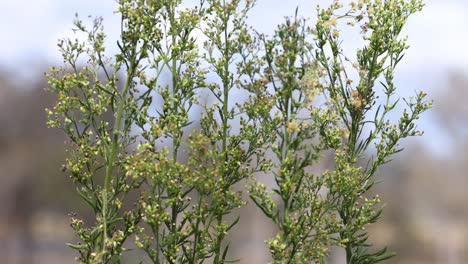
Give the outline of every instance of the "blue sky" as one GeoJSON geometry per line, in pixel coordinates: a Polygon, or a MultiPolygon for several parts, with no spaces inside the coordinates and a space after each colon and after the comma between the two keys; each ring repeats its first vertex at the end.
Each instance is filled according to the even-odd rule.
{"type": "MultiPolygon", "coordinates": [[[[3,11],[0,17],[0,68],[20,73],[27,77],[31,70],[37,70],[37,66],[43,66],[60,62],[60,55],[57,50],[57,39],[71,35],[72,21],[76,12],[85,20],[88,15],[104,17],[106,30],[111,39],[118,36],[119,28],[119,19],[113,12],[117,6],[114,0],[0,0],[0,5],[3,11]]],[[[409,36],[409,43],[411,47],[401,65],[396,81],[403,87],[413,87],[402,92],[407,95],[412,94],[414,90],[423,88],[429,92],[434,91],[443,84],[447,72],[456,70],[461,71],[468,71],[468,54],[465,50],[468,45],[468,0],[425,0],[426,6],[424,10],[410,18],[404,33],[409,36]]],[[[316,4],[326,5],[332,1],[320,0],[258,0],[257,5],[250,16],[252,25],[260,31],[271,32],[284,16],[293,15],[296,6],[300,6],[300,15],[314,17],[316,4]]],[[[350,40],[350,47],[358,46],[358,42],[350,40]]],[[[430,128],[430,123],[421,128],[430,128]]],[[[350,1],[342,0],[345,4],[350,1]]],[[[433,134],[432,138],[439,137],[433,134]]]]}

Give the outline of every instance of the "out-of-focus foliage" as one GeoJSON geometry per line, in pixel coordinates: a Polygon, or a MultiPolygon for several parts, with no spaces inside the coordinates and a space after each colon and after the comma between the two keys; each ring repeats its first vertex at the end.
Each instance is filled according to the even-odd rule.
{"type": "Polygon", "coordinates": [[[63,248],[62,244],[70,239],[72,235],[69,231],[67,212],[73,207],[78,210],[83,206],[75,198],[72,186],[68,178],[61,173],[60,166],[64,152],[64,135],[58,131],[50,131],[44,124],[46,119],[43,113],[43,108],[52,106],[55,99],[44,92],[45,83],[38,69],[30,69],[38,73],[32,81],[17,79],[8,71],[0,71],[0,232],[0,253],[3,263],[34,263],[35,259],[47,259],[54,263],[62,263],[64,256],[71,257],[71,251],[63,248]]]}

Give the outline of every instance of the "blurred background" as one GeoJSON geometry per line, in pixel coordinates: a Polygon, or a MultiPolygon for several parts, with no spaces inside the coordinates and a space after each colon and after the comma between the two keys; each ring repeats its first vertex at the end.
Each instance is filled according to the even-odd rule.
{"type": "MultiPolygon", "coordinates": [[[[399,255],[387,263],[416,264],[457,264],[468,263],[468,113],[468,53],[466,49],[468,42],[468,0],[425,0],[426,8],[410,18],[404,33],[409,36],[410,49],[395,76],[400,96],[408,96],[421,89],[425,90],[434,101],[434,108],[419,121],[419,127],[426,131],[425,136],[404,141],[405,151],[396,156],[395,161],[387,165],[378,173],[384,180],[376,190],[387,204],[383,219],[370,229],[372,241],[379,245],[387,245],[399,255]]],[[[119,31],[119,17],[112,15],[117,3],[111,0],[0,0],[2,11],[0,18],[0,256],[0,262],[8,264],[43,263],[73,263],[73,252],[63,243],[76,241],[69,227],[68,214],[74,212],[86,214],[87,208],[75,194],[73,184],[60,169],[65,157],[64,145],[65,137],[59,130],[46,128],[44,109],[53,105],[54,97],[44,91],[46,85],[43,75],[49,66],[60,65],[61,59],[56,47],[57,39],[71,36],[72,21],[76,12],[84,19],[89,15],[104,17],[111,50],[119,31]]],[[[243,257],[243,263],[264,263],[268,261],[263,241],[268,235],[268,225],[260,220],[261,214],[248,206],[240,212],[244,216],[234,236],[236,246],[233,255],[243,257]]],[[[293,0],[258,0],[257,6],[250,16],[250,23],[260,31],[271,33],[284,16],[293,15],[296,6],[300,6],[300,15],[314,17],[316,4],[327,4],[331,1],[293,0]]],[[[359,43],[349,39],[351,48],[359,43]]],[[[334,257],[336,263],[342,263],[339,255],[334,257]]]]}

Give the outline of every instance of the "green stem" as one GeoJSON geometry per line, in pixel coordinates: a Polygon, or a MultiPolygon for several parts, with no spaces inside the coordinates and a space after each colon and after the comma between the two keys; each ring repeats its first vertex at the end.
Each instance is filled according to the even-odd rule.
{"type": "MultiPolygon", "coordinates": [[[[194,241],[192,258],[191,263],[197,264],[198,260],[197,247],[199,242],[200,236],[199,230],[200,226],[200,219],[201,215],[197,215],[196,226],[195,224],[194,235],[194,241]]],[[[201,195],[199,196],[198,205],[198,210],[201,211],[203,200],[203,195],[201,195]]]]}
{"type": "Polygon", "coordinates": [[[104,256],[106,251],[106,247],[108,239],[107,235],[108,231],[108,223],[109,221],[107,212],[108,210],[108,205],[109,201],[108,197],[110,186],[111,177],[113,172],[114,163],[119,143],[119,137],[121,126],[121,121],[123,116],[126,100],[126,96],[128,92],[132,82],[136,64],[135,60],[135,56],[132,56],[132,60],[130,66],[128,70],[128,74],[120,100],[117,114],[115,118],[115,122],[113,130],[113,139],[110,152],[107,157],[106,162],[106,172],[104,182],[104,186],[102,194],[102,212],[103,224],[102,249],[102,255],[104,256]]]}
{"type": "Polygon", "coordinates": [[[347,264],[351,264],[351,260],[352,256],[351,246],[346,246],[346,258],[347,264]]]}
{"type": "MultiPolygon", "coordinates": [[[[223,180],[225,177],[225,164],[228,160],[227,146],[228,128],[228,115],[229,93],[230,89],[229,84],[229,61],[230,49],[228,33],[228,21],[229,19],[228,14],[225,14],[223,23],[225,44],[223,55],[225,60],[224,63],[224,69],[222,74],[223,90],[223,118],[222,122],[223,124],[222,147],[222,153],[224,154],[224,158],[222,166],[223,168],[223,180]]],[[[223,241],[224,234],[218,232],[217,237],[217,245],[214,262],[216,264],[220,263],[221,247],[222,239],[223,241]]],[[[223,220],[223,212],[219,212],[217,216],[217,225],[220,226],[223,220]]],[[[220,191],[224,191],[225,186],[221,186],[222,190],[220,191]]],[[[223,6],[227,6],[224,0],[223,2],[223,6]]],[[[224,184],[224,182],[221,183],[224,184]]]]}
{"type": "MultiPolygon", "coordinates": [[[[171,70],[172,76],[172,111],[177,112],[176,107],[178,107],[174,101],[174,98],[176,98],[178,86],[177,58],[175,54],[171,54],[172,60],[171,70]]],[[[172,150],[173,162],[176,167],[178,152],[178,148],[179,136],[181,136],[181,132],[176,128],[172,135],[172,150]]],[[[172,212],[171,221],[171,226],[170,228],[173,235],[177,233],[178,203],[176,199],[171,208],[172,212]]],[[[174,15],[175,8],[171,12],[170,16],[171,22],[170,22],[173,26],[175,18],[174,15]]],[[[172,31],[172,45],[175,45],[176,39],[175,33],[176,32],[172,31]]],[[[173,242],[174,248],[177,248],[178,240],[176,237],[173,242]]],[[[174,259],[177,259],[177,250],[175,253],[174,259]]]]}
{"type": "MultiPolygon", "coordinates": [[[[288,127],[290,120],[289,106],[290,102],[289,96],[287,96],[285,101],[285,108],[286,112],[283,114],[285,114],[283,127],[284,129],[284,136],[282,144],[282,153],[281,162],[284,162],[286,159],[288,154],[289,144],[289,136],[288,127]]],[[[283,225],[287,214],[289,213],[289,193],[287,192],[286,194],[282,194],[284,205],[283,203],[284,208],[283,213],[283,225]]],[[[284,177],[283,175],[280,177],[284,177]]],[[[280,188],[282,190],[281,185],[280,188]]]]}

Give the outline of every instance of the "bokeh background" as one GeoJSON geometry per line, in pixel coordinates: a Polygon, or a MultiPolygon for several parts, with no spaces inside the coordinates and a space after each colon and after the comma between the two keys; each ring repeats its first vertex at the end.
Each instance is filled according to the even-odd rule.
{"type": "MultiPolygon", "coordinates": [[[[411,95],[416,90],[424,89],[434,101],[434,108],[419,121],[419,127],[426,131],[425,136],[404,141],[405,150],[378,173],[384,180],[376,190],[387,204],[383,219],[370,230],[372,240],[378,245],[387,245],[399,255],[387,263],[416,264],[468,264],[468,50],[468,0],[426,0],[425,10],[410,18],[404,33],[409,36],[410,49],[395,76],[401,97],[411,95]]],[[[56,47],[57,39],[71,36],[72,21],[76,12],[84,19],[89,15],[103,16],[112,51],[112,40],[118,37],[120,19],[112,14],[117,4],[111,0],[0,0],[0,133],[0,263],[12,264],[41,263],[73,263],[73,252],[63,244],[75,240],[68,225],[68,214],[76,211],[86,214],[86,207],[75,194],[73,184],[60,170],[65,155],[63,134],[58,130],[46,129],[44,108],[53,105],[55,99],[43,90],[46,86],[43,74],[49,66],[61,64],[61,59],[56,47]]],[[[266,263],[264,241],[269,226],[260,220],[261,214],[248,207],[239,212],[244,216],[233,238],[236,246],[233,255],[244,257],[242,263],[266,263]]],[[[250,23],[260,31],[271,33],[284,16],[293,15],[296,6],[300,6],[300,15],[314,17],[316,4],[329,4],[324,0],[260,0],[250,16],[250,23]]],[[[360,44],[349,38],[351,48],[360,44]]],[[[339,254],[334,257],[336,263],[341,263],[339,254]]],[[[139,263],[130,259],[127,263],[139,263]]]]}

